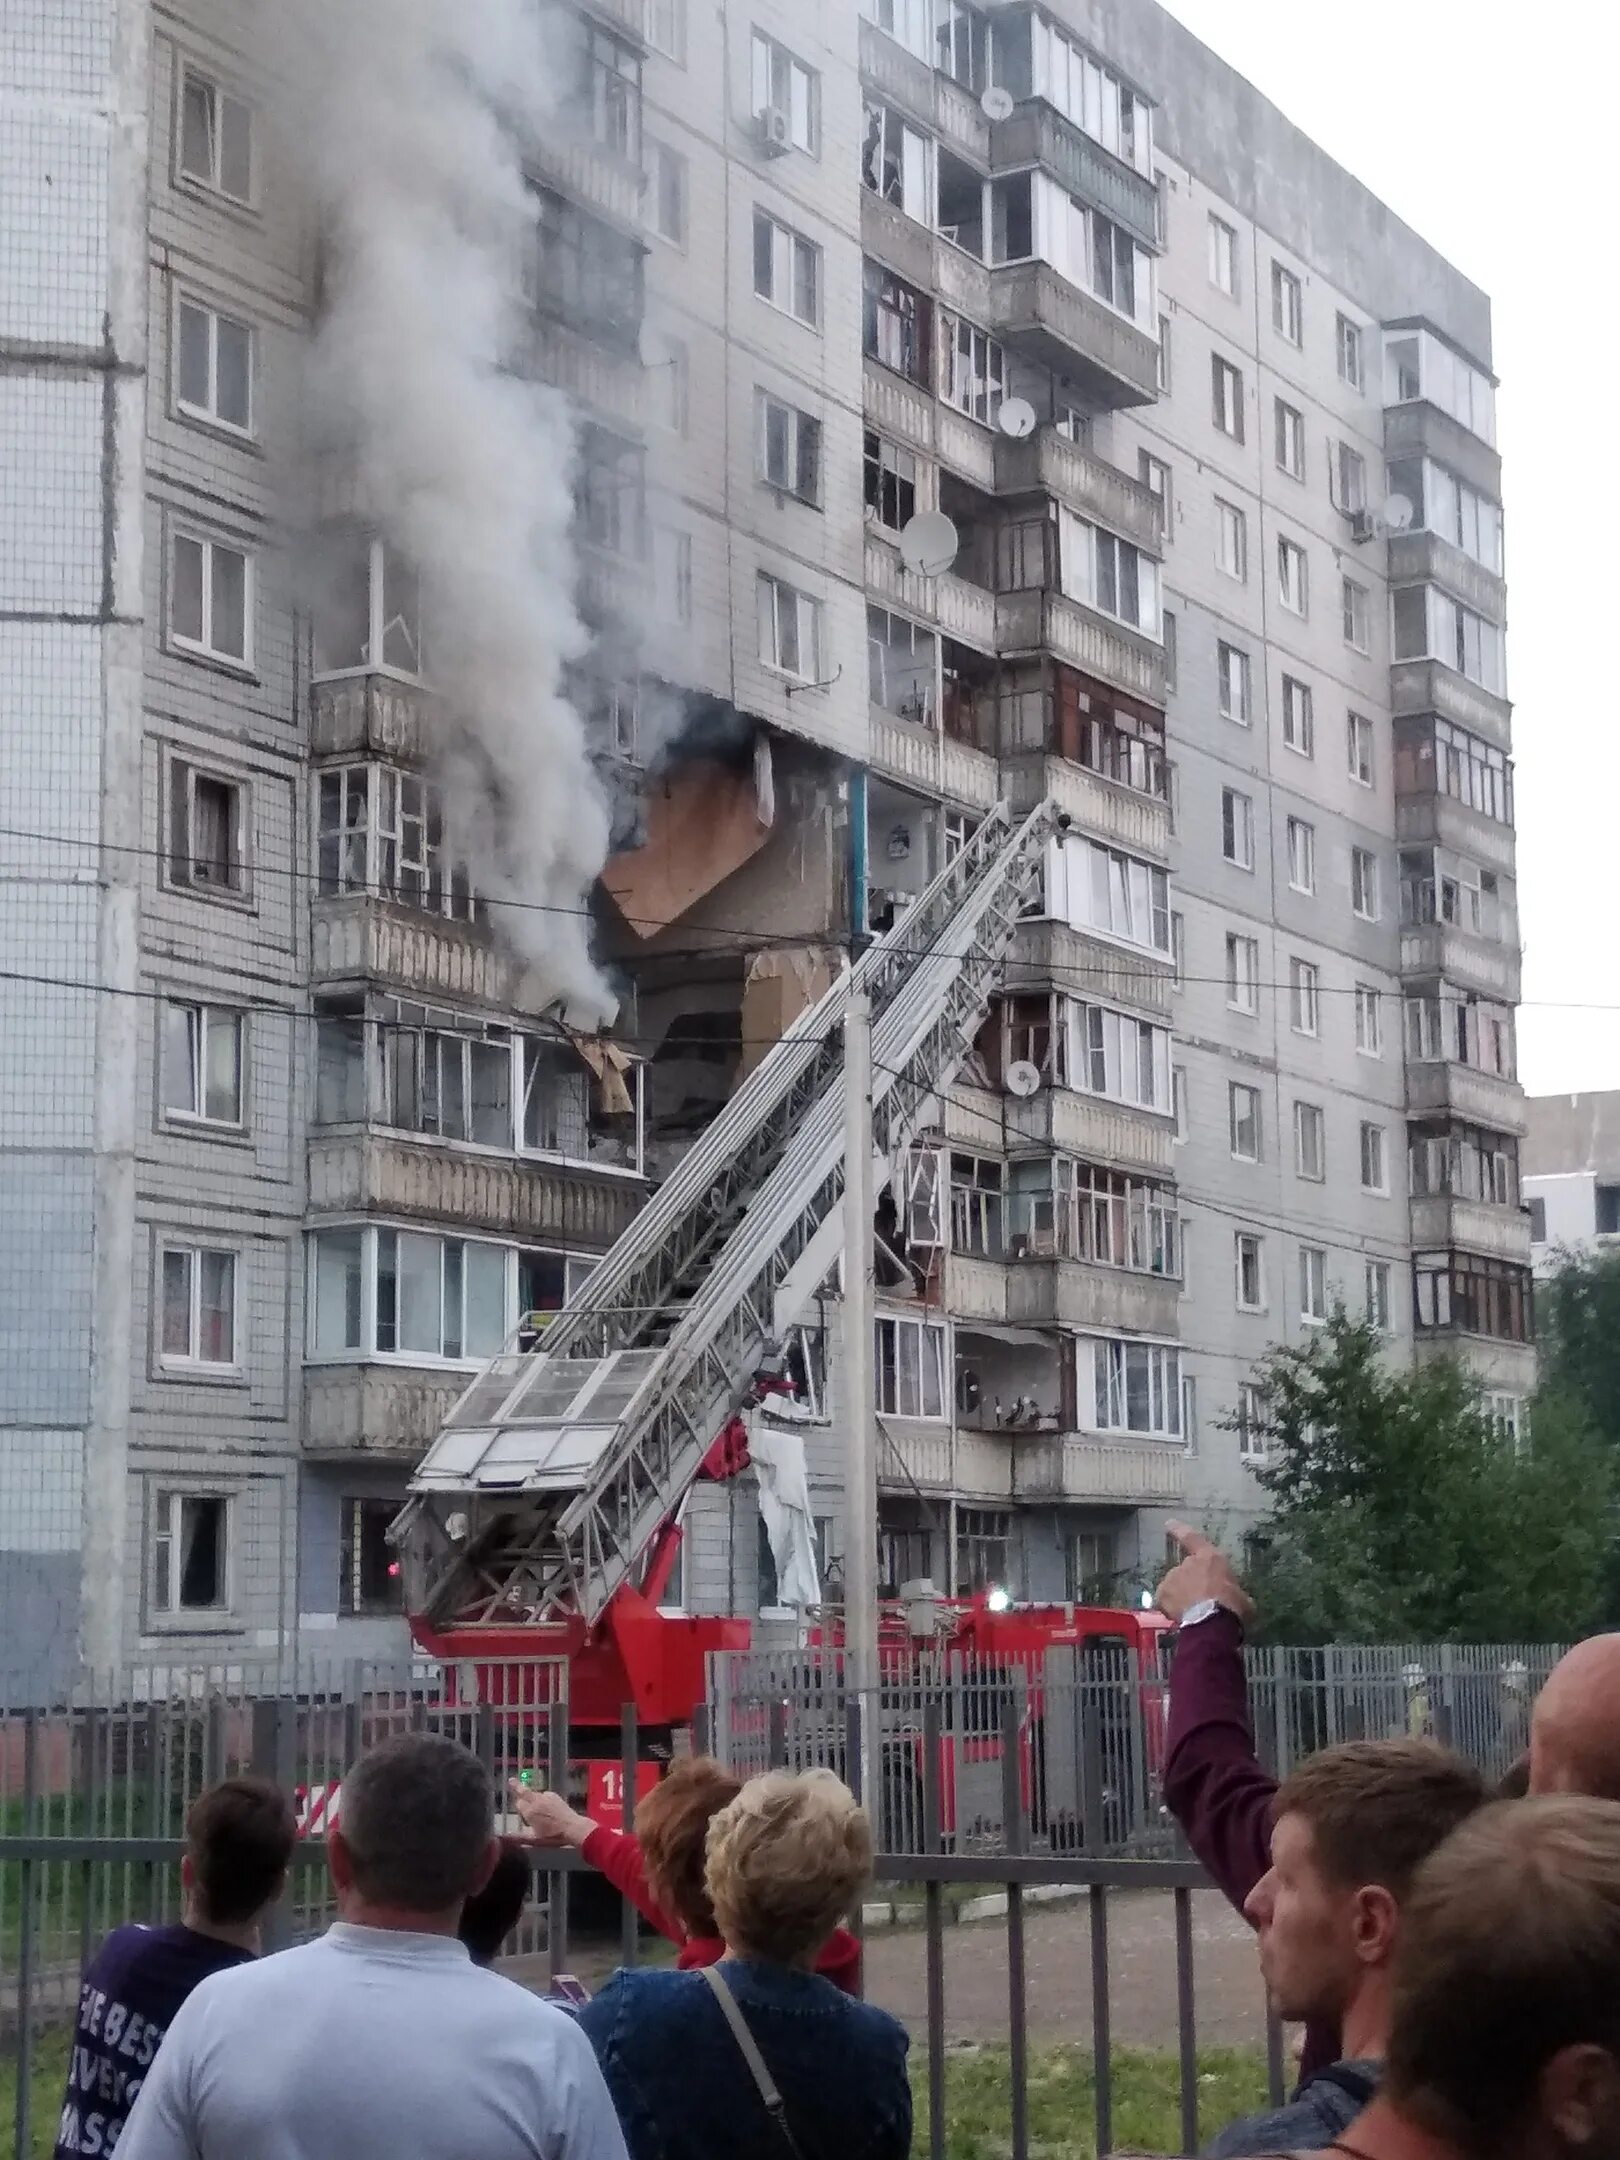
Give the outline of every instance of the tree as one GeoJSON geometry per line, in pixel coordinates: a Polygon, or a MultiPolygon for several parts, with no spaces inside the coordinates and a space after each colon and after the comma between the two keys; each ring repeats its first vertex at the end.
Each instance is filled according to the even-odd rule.
{"type": "Polygon", "coordinates": [[[1391,1368],[1378,1332],[1340,1310],[1306,1347],[1271,1351],[1254,1373],[1267,1460],[1259,1475],[1271,1506],[1257,1538],[1256,1591],[1267,1636],[1292,1643],[1455,1640],[1492,1642],[1566,1639],[1588,1628],[1601,1608],[1614,1458],[1575,1402],[1546,1392],[1537,1399],[1525,1442],[1503,1436],[1484,1409],[1479,1383],[1455,1361],[1437,1360],[1406,1370],[1391,1368]]]}
{"type": "MultiPolygon", "coordinates": [[[[1612,1464],[1620,1471],[1620,1253],[1580,1254],[1564,1250],[1550,1276],[1537,1285],[1538,1348],[1543,1388],[1568,1399],[1607,1446],[1612,1464]]],[[[1620,1617],[1620,1543],[1611,1543],[1603,1612],[1609,1620],[1620,1617]]]]}

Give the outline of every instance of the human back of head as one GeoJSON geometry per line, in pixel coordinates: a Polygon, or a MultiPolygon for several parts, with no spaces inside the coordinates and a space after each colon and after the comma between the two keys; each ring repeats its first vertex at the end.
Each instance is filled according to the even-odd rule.
{"type": "Polygon", "coordinates": [[[634,1822],[650,1887],[661,1906],[679,1922],[691,1938],[712,1938],[718,1930],[706,1883],[706,1849],[708,1829],[713,1817],[742,1791],[742,1782],[711,1756],[693,1756],[675,1764],[654,1791],[638,1804],[634,1822]]]}
{"type": "Polygon", "coordinates": [[[1280,1787],[1273,1805],[1272,1865],[1245,1906],[1259,1931],[1262,1970],[1282,2016],[1342,2023],[1349,2052],[1381,2052],[1390,1974],[1402,1908],[1418,1867],[1451,1831],[1485,1802],[1484,1782],[1469,1764],[1430,1743],[1398,1740],[1351,1743],[1322,1751],[1303,1762],[1280,1787]]]}
{"type": "Polygon", "coordinates": [[[1475,2154],[1581,2151],[1592,2160],[1613,2160],[1620,2151],[1620,1803],[1561,1797],[1497,1803],[1459,1830],[1422,1868],[1410,1898],[1395,1974],[1394,2017],[1386,2086],[1391,2101],[1415,2121],[1475,2154]]]}
{"type": "Polygon", "coordinates": [[[457,1931],[475,1964],[491,1966],[521,1919],[533,1882],[528,1851],[514,1840],[503,1840],[495,1867],[483,1887],[468,1897],[463,1906],[457,1931]]]}
{"type": "Polygon", "coordinates": [[[278,1786],[263,1778],[244,1776],[223,1780],[204,1791],[192,1804],[186,1819],[185,1884],[200,1921],[217,1928],[250,1926],[280,1894],[298,1832],[291,1802],[278,1786]]]}
{"type": "Polygon", "coordinates": [[[378,1915],[448,1916],[452,1925],[465,1899],[484,1887],[498,1858],[499,1844],[492,1834],[493,1794],[490,1778],[478,1758],[456,1742],[432,1734],[405,1734],[385,1741],[359,1759],[343,1781],[340,1822],[329,1838],[335,1880],[351,1902],[378,1915]]]}
{"type": "Polygon", "coordinates": [[[732,1953],[751,1960],[808,1966],[846,1913],[872,1870],[872,1840],[869,1822],[848,1788],[829,1770],[819,1769],[796,1774],[776,1771],[751,1780],[710,1822],[707,1844],[707,1884],[719,1930],[732,1953]]]}
{"type": "Polygon", "coordinates": [[[1552,1669],[1536,1703],[1531,1722],[1530,1791],[1537,1795],[1568,1793],[1620,1801],[1620,1633],[1594,1636],[1574,1646],[1552,1669]]]}

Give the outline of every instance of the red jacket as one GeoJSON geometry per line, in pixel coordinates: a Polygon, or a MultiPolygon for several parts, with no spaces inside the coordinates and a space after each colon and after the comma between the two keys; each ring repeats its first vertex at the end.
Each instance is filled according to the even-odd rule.
{"type": "MultiPolygon", "coordinates": [[[[1170,1676],[1163,1797],[1197,1859],[1238,1910],[1269,1868],[1273,1805],[1278,1783],[1258,1762],[1248,1710],[1242,1627],[1234,1615],[1222,1611],[1177,1635],[1170,1676]]],[[[1339,2034],[1315,2024],[1307,2026],[1300,2073],[1304,2081],[1339,2056],[1339,2034]]]]}
{"type": "MultiPolygon", "coordinates": [[[[639,1841],[632,1835],[595,1825],[581,1848],[584,1859],[604,1875],[662,1935],[679,1946],[678,1969],[686,1970],[717,1964],[726,1953],[721,1937],[688,1937],[678,1919],[658,1906],[650,1891],[639,1841]]],[[[861,1981],[861,1944],[853,1934],[841,1927],[826,1941],[813,1969],[852,1996],[859,1996],[861,1981]]]]}

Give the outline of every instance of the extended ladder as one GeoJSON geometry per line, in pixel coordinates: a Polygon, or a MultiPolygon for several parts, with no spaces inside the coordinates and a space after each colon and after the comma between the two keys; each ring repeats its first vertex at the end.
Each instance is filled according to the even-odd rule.
{"type": "Polygon", "coordinates": [[[436,1627],[506,1623],[570,1613],[595,1621],[693,1485],[709,1447],[837,1261],[843,1242],[842,1028],[852,984],[872,993],[874,1137],[878,1189],[910,1140],[938,1120],[938,1102],[971,1047],[999,981],[1020,920],[1038,894],[1049,841],[1067,820],[1048,802],[1016,825],[999,805],[902,919],[774,1046],[531,1352],[506,1351],[469,1385],[412,1480],[412,1499],[392,1534],[407,1550],[407,1608],[436,1627]]]}

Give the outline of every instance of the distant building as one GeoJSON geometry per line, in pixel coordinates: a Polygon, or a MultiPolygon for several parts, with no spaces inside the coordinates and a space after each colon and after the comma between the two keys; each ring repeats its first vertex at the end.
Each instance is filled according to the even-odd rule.
{"type": "Polygon", "coordinates": [[[1523,1191],[1530,1215],[1533,1265],[1537,1275],[1549,1274],[1561,1249],[1585,1252],[1620,1246],[1620,1090],[1528,1098],[1529,1122],[1523,1162],[1523,1191]]]}

